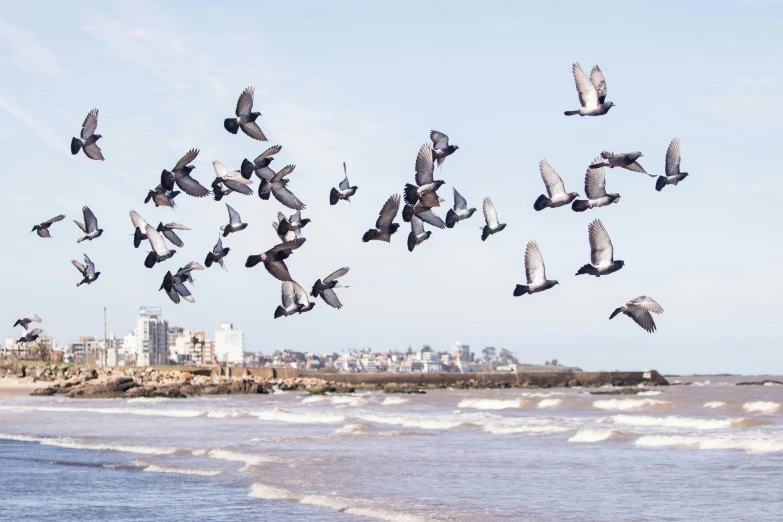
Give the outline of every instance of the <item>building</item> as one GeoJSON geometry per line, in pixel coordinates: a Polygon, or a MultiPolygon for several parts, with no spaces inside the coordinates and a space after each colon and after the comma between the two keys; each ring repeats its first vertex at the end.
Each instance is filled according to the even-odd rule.
{"type": "Polygon", "coordinates": [[[218,330],[215,331],[214,348],[214,355],[217,362],[221,363],[242,364],[244,361],[244,334],[243,330],[235,330],[232,323],[223,323],[218,330]]]}
{"type": "Polygon", "coordinates": [[[425,346],[419,353],[419,359],[422,363],[422,367],[421,371],[424,373],[439,373],[443,371],[441,359],[440,355],[432,350],[430,346],[425,346]]]}
{"type": "Polygon", "coordinates": [[[179,333],[170,346],[170,351],[169,356],[171,361],[176,364],[188,364],[201,365],[205,359],[205,332],[186,329],[179,329],[179,333]]]}
{"type": "Polygon", "coordinates": [[[100,361],[100,355],[102,350],[103,340],[99,340],[94,336],[80,336],[78,340],[74,341],[68,341],[65,353],[65,361],[77,364],[81,364],[94,365],[100,361]]]}
{"type": "Polygon", "coordinates": [[[455,358],[463,361],[467,363],[470,361],[470,346],[466,344],[459,342],[455,342],[453,346],[452,354],[455,358]]]}
{"type": "Polygon", "coordinates": [[[168,323],[162,316],[162,307],[149,307],[141,306],[134,333],[135,341],[136,366],[163,365],[168,364],[168,323]]]}

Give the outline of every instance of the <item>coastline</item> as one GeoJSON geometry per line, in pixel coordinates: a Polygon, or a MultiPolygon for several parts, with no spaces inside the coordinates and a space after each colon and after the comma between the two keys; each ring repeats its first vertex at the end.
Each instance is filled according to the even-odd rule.
{"type": "Polygon", "coordinates": [[[28,380],[11,377],[0,377],[0,398],[27,396],[37,389],[48,387],[49,383],[43,382],[32,382],[28,380]]]}

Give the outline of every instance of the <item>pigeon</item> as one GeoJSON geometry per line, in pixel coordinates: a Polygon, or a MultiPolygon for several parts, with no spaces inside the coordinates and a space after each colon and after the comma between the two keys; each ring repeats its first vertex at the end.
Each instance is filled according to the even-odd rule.
{"type": "Polygon", "coordinates": [[[28,325],[34,322],[38,322],[38,323],[42,322],[41,318],[35,314],[30,314],[16,321],[13,326],[21,326],[25,329],[27,329],[28,325]]]}
{"type": "Polygon", "coordinates": [[[350,269],[349,267],[343,267],[330,274],[322,281],[318,279],[313,286],[311,293],[312,296],[316,298],[320,295],[323,300],[330,306],[339,309],[343,306],[334,291],[335,288],[349,288],[338,283],[338,279],[348,273],[350,269]]]}
{"type": "Polygon", "coordinates": [[[163,236],[154,228],[147,224],[145,228],[145,233],[153,250],[154,251],[150,252],[145,260],[144,265],[148,268],[152,268],[154,265],[170,258],[176,253],[176,249],[168,249],[163,236]]]}
{"type": "Polygon", "coordinates": [[[134,227],[134,248],[138,248],[142,242],[147,239],[146,228],[148,225],[143,219],[135,210],[131,210],[129,213],[132,223],[134,227]]]}
{"type": "Polygon", "coordinates": [[[21,344],[31,342],[35,342],[43,331],[39,328],[33,330],[28,332],[25,328],[25,335],[24,335],[18,339],[17,344],[21,344]]]}
{"type": "Polygon", "coordinates": [[[74,220],[74,222],[81,230],[86,235],[76,241],[79,243],[85,240],[92,240],[102,235],[103,229],[98,228],[98,224],[97,219],[92,211],[86,206],[82,207],[84,223],[79,222],[74,220]]]}
{"type": "Polygon", "coordinates": [[[409,252],[413,251],[415,247],[431,237],[431,231],[425,231],[422,220],[414,215],[411,220],[411,231],[408,236],[407,243],[409,252]]]}
{"type": "Polygon", "coordinates": [[[100,276],[101,272],[96,272],[94,263],[90,259],[85,253],[84,255],[84,260],[87,265],[84,265],[75,260],[71,261],[74,266],[79,270],[83,277],[82,281],[81,281],[76,285],[77,287],[83,284],[90,284],[96,280],[100,276]]]}
{"type": "Polygon", "coordinates": [[[155,205],[155,207],[164,206],[175,208],[174,198],[182,192],[178,191],[167,191],[160,183],[155,189],[148,191],[147,197],[145,199],[145,204],[152,200],[155,205]]]}
{"type": "Polygon", "coordinates": [[[199,153],[199,149],[191,149],[180,159],[171,172],[164,169],[161,174],[161,186],[168,191],[173,191],[175,183],[182,191],[191,196],[199,198],[208,196],[211,192],[203,186],[191,176],[191,171],[196,168],[188,163],[193,162],[199,153]]]}
{"type": "Polygon", "coordinates": [[[652,333],[656,331],[656,325],[650,312],[660,314],[664,311],[659,304],[651,298],[646,296],[640,296],[629,301],[624,305],[614,310],[609,319],[612,319],[619,314],[622,313],[628,316],[647,332],[652,333]]]}
{"type": "Polygon", "coordinates": [[[275,278],[282,281],[293,281],[284,260],[290,256],[293,250],[298,249],[307,240],[303,238],[293,240],[279,244],[259,255],[252,255],[247,258],[245,266],[249,268],[256,266],[259,263],[263,263],[266,270],[275,278]]]}
{"type": "Polygon", "coordinates": [[[433,209],[424,207],[419,200],[414,206],[406,204],[403,208],[402,215],[404,222],[411,222],[412,217],[416,216],[421,220],[428,224],[437,228],[442,229],[446,227],[445,222],[440,217],[435,214],[433,209]]]}
{"type": "Polygon", "coordinates": [[[212,187],[214,192],[214,199],[219,202],[224,195],[228,195],[232,192],[237,192],[243,195],[253,195],[253,190],[247,185],[251,185],[254,181],[244,178],[240,172],[236,171],[230,171],[221,163],[217,161],[212,162],[216,177],[212,183],[212,187]]]}
{"type": "Polygon", "coordinates": [[[229,216],[229,224],[221,226],[220,229],[223,233],[223,237],[227,237],[231,233],[237,232],[243,230],[248,227],[247,223],[243,223],[239,214],[230,206],[226,204],[229,216]]]}
{"type": "Polygon", "coordinates": [[[338,201],[343,200],[350,202],[349,198],[355,194],[358,189],[358,186],[351,186],[347,177],[347,170],[346,163],[343,161],[343,165],[345,177],[339,184],[339,189],[332,188],[330,192],[330,205],[335,205],[338,201]]]}
{"type": "Polygon", "coordinates": [[[422,205],[429,208],[439,206],[442,200],[437,196],[436,191],[446,182],[442,180],[434,180],[433,149],[427,144],[423,144],[417,156],[415,167],[415,179],[417,186],[410,184],[405,184],[404,197],[406,203],[413,205],[421,199],[422,205]]]}
{"type": "Polygon", "coordinates": [[[205,270],[205,267],[199,263],[195,262],[190,262],[186,265],[178,269],[175,276],[181,278],[183,282],[187,282],[194,283],[191,272],[195,270],[199,270],[200,271],[205,270]]]}
{"type": "Polygon", "coordinates": [[[229,252],[231,248],[223,248],[222,240],[219,236],[217,243],[213,248],[212,252],[208,253],[205,262],[205,267],[209,267],[213,264],[216,260],[225,271],[224,258],[229,252]]]}
{"type": "Polygon", "coordinates": [[[539,162],[540,172],[546,187],[548,197],[542,194],[537,199],[534,204],[534,210],[539,211],[549,207],[554,208],[566,205],[572,202],[576,198],[580,195],[575,192],[566,193],[563,181],[556,171],[551,167],[547,161],[544,159],[539,162]]]}
{"type": "Polygon", "coordinates": [[[279,171],[275,173],[268,168],[262,171],[262,176],[266,176],[268,174],[272,174],[271,178],[262,177],[258,192],[260,198],[264,200],[268,200],[270,194],[273,194],[277,200],[285,206],[294,210],[303,210],[305,206],[287,187],[289,180],[283,178],[295,170],[295,165],[287,165],[279,171]],[[265,171],[269,170],[269,173],[265,171]]]}
{"type": "Polygon", "coordinates": [[[104,159],[100,148],[96,143],[102,136],[95,133],[98,121],[98,109],[93,109],[87,116],[83,123],[80,135],[81,139],[76,137],[72,138],[71,147],[71,151],[73,155],[78,154],[79,150],[83,149],[86,156],[91,159],[103,161],[104,159]]]}
{"type": "Polygon", "coordinates": [[[482,234],[481,238],[483,242],[490,236],[503,230],[508,225],[499,223],[497,216],[497,213],[491,199],[485,198],[483,202],[483,208],[486,224],[482,229],[482,234]]]}
{"type": "Polygon", "coordinates": [[[526,245],[525,258],[525,266],[527,285],[516,285],[512,295],[517,296],[521,296],[525,294],[531,294],[547,290],[560,283],[556,280],[550,280],[546,279],[545,266],[539,247],[535,241],[531,241],[526,245]]]}
{"type": "Polygon", "coordinates": [[[472,208],[468,209],[466,200],[460,195],[456,189],[453,189],[454,195],[454,204],[453,209],[449,209],[446,216],[446,226],[449,228],[453,228],[456,223],[462,220],[470,218],[476,210],[476,208],[472,208]]]}
{"type": "Polygon", "coordinates": [[[228,118],[224,120],[224,126],[227,131],[236,135],[239,128],[247,135],[252,138],[259,141],[267,141],[266,137],[262,131],[256,123],[256,119],[261,116],[261,112],[252,112],[254,93],[254,87],[246,87],[238,99],[235,112],[236,118],[228,118]]]}
{"type": "Polygon", "coordinates": [[[247,159],[243,160],[240,170],[243,178],[250,179],[254,171],[259,178],[263,177],[258,173],[263,169],[268,168],[269,164],[274,160],[273,156],[279,152],[283,147],[279,145],[276,145],[269,148],[260,155],[252,162],[247,159]]]}
{"type": "Polygon", "coordinates": [[[605,151],[600,154],[603,160],[590,165],[590,168],[596,168],[600,166],[607,166],[611,168],[618,167],[632,171],[646,174],[651,177],[655,177],[655,175],[647,173],[641,165],[636,160],[644,155],[639,151],[616,154],[605,151]]]}
{"type": "Polygon", "coordinates": [[[301,237],[301,229],[305,227],[311,220],[309,218],[301,219],[301,211],[297,211],[287,218],[280,212],[278,212],[278,218],[279,222],[277,230],[278,235],[286,235],[289,230],[293,230],[295,233],[295,237],[301,237]]]}
{"type": "Polygon", "coordinates": [[[607,93],[606,81],[603,74],[598,66],[593,67],[589,79],[578,63],[573,63],[572,68],[573,74],[580,101],[581,108],[577,110],[563,112],[567,116],[575,115],[586,116],[598,116],[606,114],[614,105],[612,101],[606,102],[605,100],[607,93]]]}
{"type": "Polygon", "coordinates": [[[438,131],[432,130],[430,134],[430,137],[433,143],[432,147],[433,151],[433,155],[439,166],[442,166],[442,164],[448,156],[454,153],[459,147],[455,145],[449,145],[449,137],[445,134],[438,131]]]}
{"type": "Polygon", "coordinates": [[[282,305],[278,305],[274,313],[274,319],[285,316],[286,317],[300,311],[302,306],[295,301],[295,295],[294,282],[290,281],[283,281],[281,287],[281,291],[282,305]]]}
{"type": "Polygon", "coordinates": [[[179,248],[183,248],[184,244],[181,239],[174,231],[175,230],[188,231],[192,230],[190,228],[180,224],[176,223],[168,223],[164,225],[161,221],[157,227],[157,231],[162,233],[165,238],[170,242],[179,248]]]}
{"type": "Polygon", "coordinates": [[[624,261],[620,260],[615,261],[613,258],[613,245],[606,230],[600,220],[597,219],[588,225],[589,240],[591,251],[591,263],[585,265],[579,269],[576,275],[589,274],[597,277],[610,274],[619,270],[624,267],[624,261]]]}
{"type": "Polygon", "coordinates": [[[666,176],[659,176],[656,182],[656,190],[661,191],[667,185],[676,185],[687,177],[689,173],[680,171],[680,146],[678,138],[674,138],[671,142],[667,150],[665,164],[665,168],[666,176]]]}
{"type": "Polygon", "coordinates": [[[49,228],[52,224],[64,220],[65,216],[61,214],[39,224],[34,226],[30,232],[36,232],[39,237],[44,238],[51,238],[49,228]]]}
{"type": "Polygon", "coordinates": [[[368,242],[372,240],[376,240],[390,242],[390,237],[396,232],[400,225],[392,222],[396,217],[400,204],[400,196],[396,194],[389,197],[383,206],[376,221],[376,228],[367,230],[362,238],[362,242],[368,242]]]}
{"type": "MultiPolygon", "coordinates": [[[[584,184],[587,200],[575,200],[572,205],[571,209],[577,212],[582,212],[588,209],[605,206],[619,202],[621,196],[616,193],[607,193],[605,189],[605,174],[603,165],[596,168],[590,167],[587,169],[584,184]]],[[[601,162],[601,157],[594,159],[594,162],[601,162]]]]}
{"type": "MultiPolygon", "coordinates": [[[[275,221],[272,224],[275,232],[279,237],[281,242],[291,241],[297,238],[296,231],[292,230],[288,227],[284,227],[286,231],[285,233],[281,233],[281,227],[279,222],[275,221]]],[[[279,212],[278,216],[279,218],[281,214],[279,212]]]]}
{"type": "Polygon", "coordinates": [[[300,284],[295,281],[292,281],[294,290],[294,300],[299,306],[299,314],[307,312],[311,310],[315,307],[316,303],[315,302],[311,302],[307,293],[300,284]]]}
{"type": "Polygon", "coordinates": [[[158,291],[164,290],[175,305],[180,303],[180,297],[190,303],[196,303],[190,292],[184,284],[184,279],[178,275],[173,275],[169,270],[165,276],[162,284],[158,291]]]}

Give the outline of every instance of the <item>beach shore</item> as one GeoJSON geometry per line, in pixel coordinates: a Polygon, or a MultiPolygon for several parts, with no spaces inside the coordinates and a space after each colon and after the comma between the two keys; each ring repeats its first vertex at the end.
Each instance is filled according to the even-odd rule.
{"type": "Polygon", "coordinates": [[[31,392],[37,389],[46,387],[51,383],[41,382],[28,382],[23,379],[4,377],[0,377],[0,398],[10,397],[25,396],[30,395],[31,392]]]}

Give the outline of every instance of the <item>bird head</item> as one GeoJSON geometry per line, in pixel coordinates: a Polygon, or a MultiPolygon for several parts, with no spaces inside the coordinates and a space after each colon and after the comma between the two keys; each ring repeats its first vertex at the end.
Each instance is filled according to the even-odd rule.
{"type": "Polygon", "coordinates": [[[392,234],[396,232],[400,226],[399,223],[392,223],[390,226],[390,233],[392,234]]]}
{"type": "Polygon", "coordinates": [[[689,176],[690,175],[686,172],[682,172],[681,175],[683,179],[689,176]]]}
{"type": "Polygon", "coordinates": [[[32,229],[31,232],[33,232],[39,229],[40,227],[39,225],[35,225],[32,229]]]}
{"type": "Polygon", "coordinates": [[[641,151],[636,151],[634,152],[630,153],[629,152],[628,157],[635,159],[634,160],[640,157],[643,157],[643,155],[641,151]]]}
{"type": "Polygon", "coordinates": [[[99,235],[103,233],[104,231],[104,230],[99,228],[98,231],[99,235]]]}
{"type": "Polygon", "coordinates": [[[102,139],[102,135],[98,134],[96,134],[94,135],[95,141],[98,141],[101,137],[102,139]]]}
{"type": "Polygon", "coordinates": [[[575,198],[580,197],[580,194],[576,192],[572,192],[568,194],[573,198],[575,198]]]}
{"type": "Polygon", "coordinates": [[[186,173],[184,174],[188,174],[197,167],[191,165],[186,165],[182,170],[186,173]]]}
{"type": "Polygon", "coordinates": [[[624,266],[624,261],[622,260],[617,260],[613,262],[621,268],[624,266]]]}
{"type": "Polygon", "coordinates": [[[223,254],[224,256],[228,254],[230,250],[230,247],[227,247],[223,249],[223,254]]]}
{"type": "Polygon", "coordinates": [[[97,279],[101,274],[101,272],[99,271],[95,273],[95,279],[97,279]]]}
{"type": "Polygon", "coordinates": [[[455,145],[453,147],[455,151],[458,150],[459,150],[459,146],[455,145]]]}
{"type": "Polygon", "coordinates": [[[251,121],[255,121],[260,115],[261,117],[261,113],[256,111],[257,112],[251,112],[250,115],[252,119],[251,120],[251,121]]]}
{"type": "Polygon", "coordinates": [[[553,285],[558,285],[559,283],[559,281],[555,280],[553,281],[553,285]]]}
{"type": "Polygon", "coordinates": [[[436,183],[438,187],[439,187],[445,184],[445,181],[443,180],[435,180],[434,183],[436,183]]]}
{"type": "Polygon", "coordinates": [[[623,308],[621,307],[616,309],[612,312],[612,313],[609,318],[610,320],[612,319],[623,311],[623,308]]]}
{"type": "Polygon", "coordinates": [[[607,110],[612,107],[615,106],[614,102],[610,101],[606,102],[603,104],[606,106],[607,110]]]}
{"type": "Polygon", "coordinates": [[[305,226],[310,222],[311,222],[311,219],[307,218],[300,220],[300,227],[304,227],[305,226]]]}
{"type": "Polygon", "coordinates": [[[430,238],[430,237],[432,233],[431,231],[426,231],[425,234],[424,240],[425,238],[425,240],[430,238]]]}
{"type": "Polygon", "coordinates": [[[612,203],[616,203],[619,202],[621,196],[619,194],[615,193],[611,193],[607,195],[612,198],[612,203]]]}

